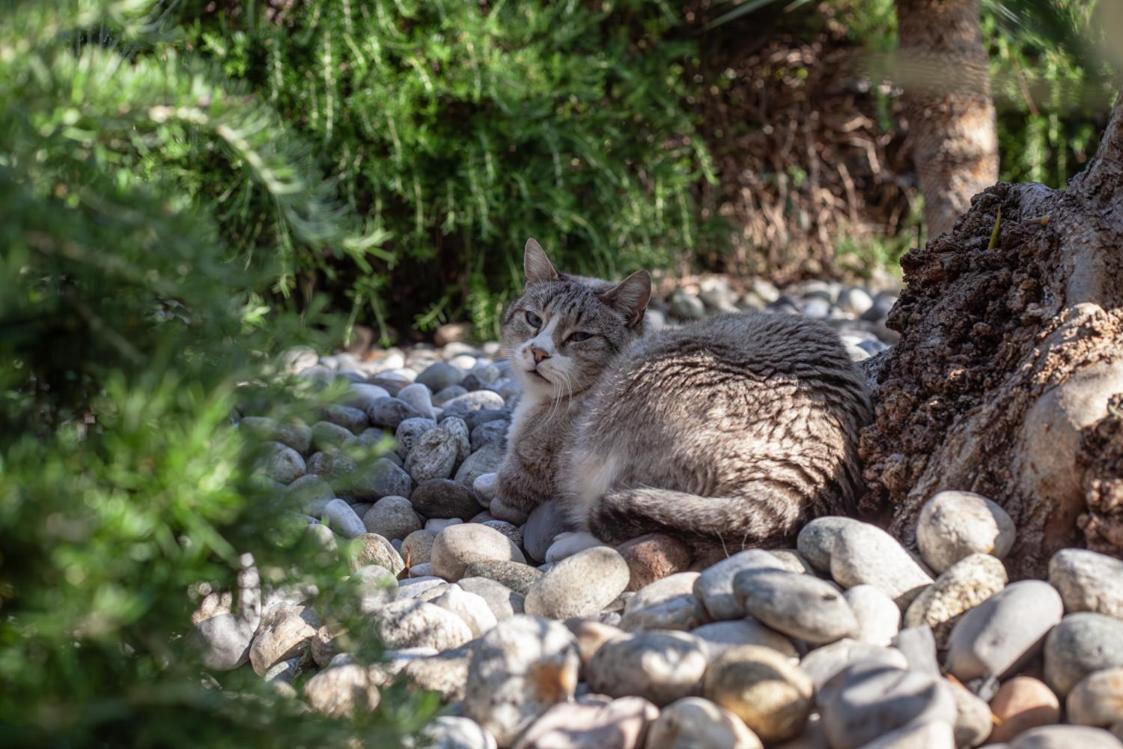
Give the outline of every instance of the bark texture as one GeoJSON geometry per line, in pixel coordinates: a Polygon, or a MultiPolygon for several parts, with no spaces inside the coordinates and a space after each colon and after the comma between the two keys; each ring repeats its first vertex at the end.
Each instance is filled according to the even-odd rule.
{"type": "Polygon", "coordinates": [[[1038,185],[997,185],[979,195],[951,232],[908,254],[902,261],[907,286],[888,321],[902,336],[877,374],[875,422],[863,432],[861,450],[868,487],[866,509],[891,508],[893,533],[914,545],[916,520],[923,503],[941,489],[969,489],[993,498],[1009,512],[1020,530],[1009,564],[1015,577],[1040,574],[1055,550],[1080,543],[1082,532],[1091,548],[1123,557],[1123,307],[1123,107],[1117,105],[1094,161],[1061,192],[1038,185]]]}
{"type": "Polygon", "coordinates": [[[956,219],[969,207],[971,198],[996,182],[998,175],[998,153],[995,113],[979,23],[979,0],[897,0],[899,50],[895,75],[904,87],[905,110],[909,125],[914,165],[925,201],[925,222],[932,239],[951,229],[956,219]]]}

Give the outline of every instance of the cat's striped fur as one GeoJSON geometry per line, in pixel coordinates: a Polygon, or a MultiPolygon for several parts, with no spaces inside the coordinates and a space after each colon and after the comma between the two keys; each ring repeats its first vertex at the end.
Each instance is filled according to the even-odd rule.
{"type": "Polygon", "coordinates": [[[861,481],[857,457],[858,433],[870,414],[863,377],[850,360],[838,336],[829,326],[802,318],[761,313],[731,314],[642,337],[642,319],[651,286],[647,274],[635,274],[617,286],[558,274],[533,240],[526,248],[527,289],[505,314],[504,341],[525,391],[512,423],[508,455],[499,473],[499,493],[491,512],[517,519],[543,500],[560,496],[575,525],[612,544],[657,530],[720,553],[783,542],[810,516],[852,513],[861,481]]]}

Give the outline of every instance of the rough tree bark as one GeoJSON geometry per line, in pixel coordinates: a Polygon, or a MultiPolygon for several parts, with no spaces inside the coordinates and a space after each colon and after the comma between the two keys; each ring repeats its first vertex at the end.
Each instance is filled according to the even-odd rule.
{"type": "Polygon", "coordinates": [[[979,23],[979,0],[897,0],[899,39],[897,75],[904,87],[904,101],[912,146],[913,160],[925,205],[925,222],[932,239],[947,231],[970,204],[971,197],[995,183],[998,177],[998,154],[995,113],[979,23]]]}
{"type": "Polygon", "coordinates": [[[879,371],[874,423],[863,433],[861,448],[869,490],[866,509],[892,508],[891,532],[914,544],[916,520],[923,503],[940,489],[974,490],[999,502],[1011,515],[1020,531],[1009,561],[1014,576],[1040,575],[1053,551],[1085,541],[1090,548],[1123,557],[1123,104],[1117,104],[1094,161],[1061,192],[1034,184],[999,184],[979,195],[953,229],[902,260],[907,286],[887,323],[902,336],[879,371]]]}

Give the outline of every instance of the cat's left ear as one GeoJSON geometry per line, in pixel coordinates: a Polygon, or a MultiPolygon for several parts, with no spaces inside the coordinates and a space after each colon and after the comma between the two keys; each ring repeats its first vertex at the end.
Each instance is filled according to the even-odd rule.
{"type": "Polygon", "coordinates": [[[528,238],[524,248],[524,279],[526,284],[542,282],[558,281],[558,274],[540,244],[533,238],[528,238]]]}
{"type": "Polygon", "coordinates": [[[624,314],[629,327],[635,327],[642,319],[651,295],[651,275],[646,271],[641,270],[633,273],[618,284],[599,295],[602,301],[624,314]]]}

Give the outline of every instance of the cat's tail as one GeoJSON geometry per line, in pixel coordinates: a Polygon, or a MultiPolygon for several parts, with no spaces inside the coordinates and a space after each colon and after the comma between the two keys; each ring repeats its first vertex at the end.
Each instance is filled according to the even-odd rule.
{"type": "Polygon", "coordinates": [[[661,532],[698,544],[716,547],[731,555],[742,548],[778,544],[795,533],[801,520],[801,508],[805,503],[766,482],[747,485],[743,495],[728,497],[705,497],[677,491],[647,487],[610,490],[593,506],[587,520],[590,532],[602,540],[614,544],[648,533],[661,532]]]}

